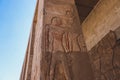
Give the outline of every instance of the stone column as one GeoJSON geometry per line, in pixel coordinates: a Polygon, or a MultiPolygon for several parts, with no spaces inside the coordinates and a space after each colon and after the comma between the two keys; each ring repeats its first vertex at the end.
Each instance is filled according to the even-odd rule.
{"type": "Polygon", "coordinates": [[[94,80],[93,78],[92,69],[90,64],[89,59],[83,37],[82,33],[81,28],[80,20],[79,19],[77,10],[75,5],[74,0],[45,0],[44,9],[44,19],[43,24],[42,43],[42,49],[41,66],[41,72],[40,79],[43,80],[94,80]]]}
{"type": "Polygon", "coordinates": [[[28,65],[26,66],[30,69],[26,69],[26,78],[21,78],[21,80],[94,80],[92,69],[90,63],[89,56],[88,58],[87,50],[85,45],[80,22],[74,0],[38,0],[38,4],[35,13],[35,18],[34,16],[33,24],[32,35],[33,36],[31,40],[32,45],[30,45],[30,53],[32,53],[32,58],[29,56],[28,55],[29,61],[29,63],[27,60],[28,65]]]}

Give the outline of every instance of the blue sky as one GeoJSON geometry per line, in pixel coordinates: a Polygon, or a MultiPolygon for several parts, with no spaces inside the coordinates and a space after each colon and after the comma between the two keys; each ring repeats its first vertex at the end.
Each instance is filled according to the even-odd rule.
{"type": "Polygon", "coordinates": [[[25,54],[28,41],[28,39],[32,22],[33,17],[36,3],[36,0],[0,0],[0,80],[19,80],[20,75],[23,62],[25,54]]]}

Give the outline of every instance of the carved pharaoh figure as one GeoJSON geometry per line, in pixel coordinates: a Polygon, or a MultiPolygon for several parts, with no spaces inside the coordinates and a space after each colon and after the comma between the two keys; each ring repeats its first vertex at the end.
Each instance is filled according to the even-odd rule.
{"type": "MultiPolygon", "coordinates": [[[[53,78],[56,78],[58,80],[57,76],[55,77],[55,71],[54,71],[57,67],[58,69],[56,70],[58,70],[57,74],[59,74],[59,76],[60,80],[71,80],[70,72],[67,64],[68,63],[66,59],[66,53],[71,52],[73,47],[74,46],[72,41],[77,37],[78,35],[79,34],[70,33],[68,29],[71,27],[71,24],[65,25],[63,27],[62,22],[62,20],[58,17],[53,17],[51,21],[51,24],[47,25],[46,27],[46,31],[47,35],[46,36],[48,37],[47,41],[48,39],[47,43],[48,42],[47,48],[46,50],[52,54],[52,57],[50,69],[50,80],[53,80],[53,78]],[[61,74],[61,78],[60,76],[61,74]],[[73,40],[72,39],[73,37],[73,40]]],[[[74,22],[72,21],[71,21],[72,19],[73,18],[69,15],[72,15],[67,12],[67,16],[65,16],[69,18],[66,21],[66,23],[71,23],[68,21],[74,22]],[[70,21],[69,19],[70,18],[70,21]]],[[[74,49],[78,49],[80,47],[74,47],[74,49]]]]}
{"type": "MultiPolygon", "coordinates": [[[[79,77],[78,79],[74,78],[74,79],[72,77],[74,69],[76,69],[76,67],[77,66],[78,69],[79,65],[79,59],[76,63],[73,62],[76,61],[75,55],[72,54],[75,53],[77,55],[81,53],[79,52],[86,52],[85,44],[84,43],[82,34],[80,34],[74,31],[72,27],[74,27],[73,23],[74,24],[75,23],[74,18],[75,20],[75,16],[73,15],[73,11],[69,10],[67,10],[63,16],[64,17],[58,16],[56,16],[51,19],[51,23],[46,25],[45,28],[45,52],[49,53],[51,55],[51,59],[49,61],[49,69],[47,70],[48,72],[44,74],[47,74],[48,78],[46,80],[79,80],[79,77]],[[74,60],[72,62],[74,63],[72,64],[71,64],[72,57],[74,60]],[[74,66],[74,64],[77,65],[75,66],[74,66]],[[75,67],[73,68],[72,68],[73,66],[75,67]]],[[[87,55],[88,54],[84,54],[80,56],[84,56],[83,57],[87,55]]],[[[79,74],[79,72],[78,70],[76,74],[80,75],[79,74]]]]}
{"type": "Polygon", "coordinates": [[[50,25],[47,25],[46,28],[47,34],[49,39],[47,39],[48,41],[48,53],[49,51],[52,55],[52,57],[50,69],[50,80],[54,80],[52,79],[54,78],[58,80],[64,80],[64,79],[71,80],[70,78],[70,74],[68,69],[69,69],[67,65],[66,66],[67,61],[65,60],[66,56],[65,58],[65,52],[62,41],[63,37],[63,36],[65,32],[64,28],[62,28],[61,23],[61,19],[58,17],[53,17],[50,25]],[[55,76],[55,71],[56,67],[58,69],[57,74],[59,74],[59,79],[58,79],[57,75],[55,78],[54,74],[55,76]],[[61,74],[61,78],[60,76],[61,74]]]}

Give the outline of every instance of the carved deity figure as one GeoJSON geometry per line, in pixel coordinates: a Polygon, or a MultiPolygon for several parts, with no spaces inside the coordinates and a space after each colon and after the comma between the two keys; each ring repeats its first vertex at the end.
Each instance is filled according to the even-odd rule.
{"type": "Polygon", "coordinates": [[[116,36],[114,32],[112,31],[110,31],[95,47],[90,51],[91,55],[91,59],[93,66],[95,74],[95,80],[120,80],[120,57],[119,59],[120,55],[120,44],[119,40],[117,43],[116,40],[116,36]]]}
{"type": "Polygon", "coordinates": [[[67,55],[67,54],[72,52],[75,51],[80,51],[80,49],[79,45],[77,41],[79,34],[77,34],[73,32],[70,31],[71,28],[73,23],[74,23],[73,20],[73,16],[71,12],[70,11],[66,11],[65,17],[64,18],[60,17],[53,17],[51,20],[51,24],[46,25],[46,34],[47,42],[46,40],[47,44],[46,47],[46,51],[51,53],[52,55],[51,63],[50,68],[50,80],[53,80],[54,78],[58,80],[71,80],[71,77],[69,67],[67,64],[68,64],[67,55]],[[58,79],[56,74],[57,71],[57,73],[61,79],[58,79]],[[61,74],[61,78],[60,76],[61,74]]]}
{"type": "Polygon", "coordinates": [[[60,17],[53,17],[51,21],[51,24],[48,24],[46,27],[46,31],[47,35],[46,35],[48,39],[46,39],[47,41],[47,45],[48,43],[47,47],[47,51],[53,53],[57,53],[55,52],[60,51],[65,53],[69,53],[75,51],[80,51],[81,49],[81,48],[85,46],[84,43],[84,41],[79,40],[84,37],[83,36],[77,33],[74,32],[76,31],[72,31],[72,29],[73,25],[72,25],[74,22],[74,14],[73,16],[72,12],[68,11],[66,11],[65,17],[61,19],[60,17]],[[81,46],[82,43],[82,47],[81,46]]]}
{"type": "Polygon", "coordinates": [[[47,80],[72,80],[71,75],[72,72],[69,71],[71,71],[70,69],[70,65],[68,65],[70,61],[67,57],[73,52],[76,52],[85,51],[85,45],[83,40],[82,42],[83,36],[77,33],[74,32],[76,31],[72,31],[72,29],[74,22],[74,18],[75,18],[72,12],[70,11],[66,11],[66,15],[65,13],[64,17],[57,16],[52,18],[51,21],[51,23],[46,25],[45,28],[45,35],[46,39],[45,37],[46,52],[49,52],[51,55],[50,65],[49,74],[49,79],[47,80]],[[82,48],[83,46],[83,50],[82,48]]]}
{"type": "Polygon", "coordinates": [[[47,41],[48,39],[47,43],[48,42],[47,48],[46,50],[52,54],[52,58],[50,68],[50,80],[56,79],[57,80],[71,80],[70,78],[70,74],[68,66],[64,64],[67,64],[67,61],[64,59],[66,58],[65,55],[64,51],[65,52],[62,41],[64,33],[65,33],[65,29],[61,26],[62,22],[60,18],[58,17],[53,17],[51,21],[51,24],[46,26],[46,31],[47,35],[46,36],[48,37],[47,41]],[[57,72],[57,75],[54,74],[57,72]],[[58,76],[59,74],[59,78],[58,76]]]}

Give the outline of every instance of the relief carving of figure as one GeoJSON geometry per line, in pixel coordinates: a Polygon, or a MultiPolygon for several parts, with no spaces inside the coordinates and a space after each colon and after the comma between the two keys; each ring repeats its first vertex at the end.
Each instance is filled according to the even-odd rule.
{"type": "Polygon", "coordinates": [[[46,52],[49,52],[51,55],[50,65],[49,72],[49,76],[48,74],[49,78],[46,80],[72,80],[71,73],[72,73],[71,70],[71,65],[68,64],[71,64],[70,58],[67,58],[71,56],[69,55],[75,52],[85,51],[85,46],[83,39],[83,36],[72,30],[73,24],[75,23],[74,18],[75,20],[75,17],[71,11],[67,10],[65,15],[62,16],[64,17],[58,16],[56,16],[51,19],[51,23],[46,25],[45,28],[45,45],[46,49],[45,47],[46,52]],[[83,46],[84,48],[82,48],[83,46]]]}
{"type": "Polygon", "coordinates": [[[65,52],[62,41],[64,33],[65,33],[65,29],[61,26],[62,22],[60,18],[58,17],[53,17],[51,21],[51,24],[46,26],[46,31],[48,39],[47,38],[48,42],[47,40],[48,43],[47,48],[46,50],[52,54],[52,56],[50,68],[50,73],[49,77],[50,76],[49,80],[54,80],[52,79],[61,80],[71,80],[70,75],[69,69],[67,65],[67,61],[66,59],[65,52]],[[55,76],[56,71],[57,73],[55,76]]]}
{"type": "Polygon", "coordinates": [[[78,34],[74,33],[72,33],[69,31],[72,26],[73,20],[73,16],[72,18],[71,12],[66,12],[65,17],[66,15],[66,19],[63,19],[66,21],[61,21],[64,20],[59,17],[53,17],[51,20],[51,24],[49,24],[47,25],[45,31],[46,29],[46,35],[48,39],[45,40],[47,40],[46,43],[47,41],[46,46],[46,51],[51,53],[52,55],[51,63],[50,68],[50,80],[56,79],[57,80],[71,80],[71,77],[69,67],[67,64],[68,64],[68,62],[66,54],[71,52],[72,51],[76,50],[79,51],[80,51],[77,41],[78,34]],[[57,71],[57,75],[56,73],[57,71]]]}
{"type": "Polygon", "coordinates": [[[120,57],[119,59],[120,55],[120,41],[117,41],[116,43],[116,37],[113,31],[111,31],[95,46],[91,51],[92,55],[91,56],[92,62],[94,63],[92,63],[94,67],[95,77],[96,79],[94,80],[100,80],[98,79],[103,80],[120,80],[120,57]]]}

